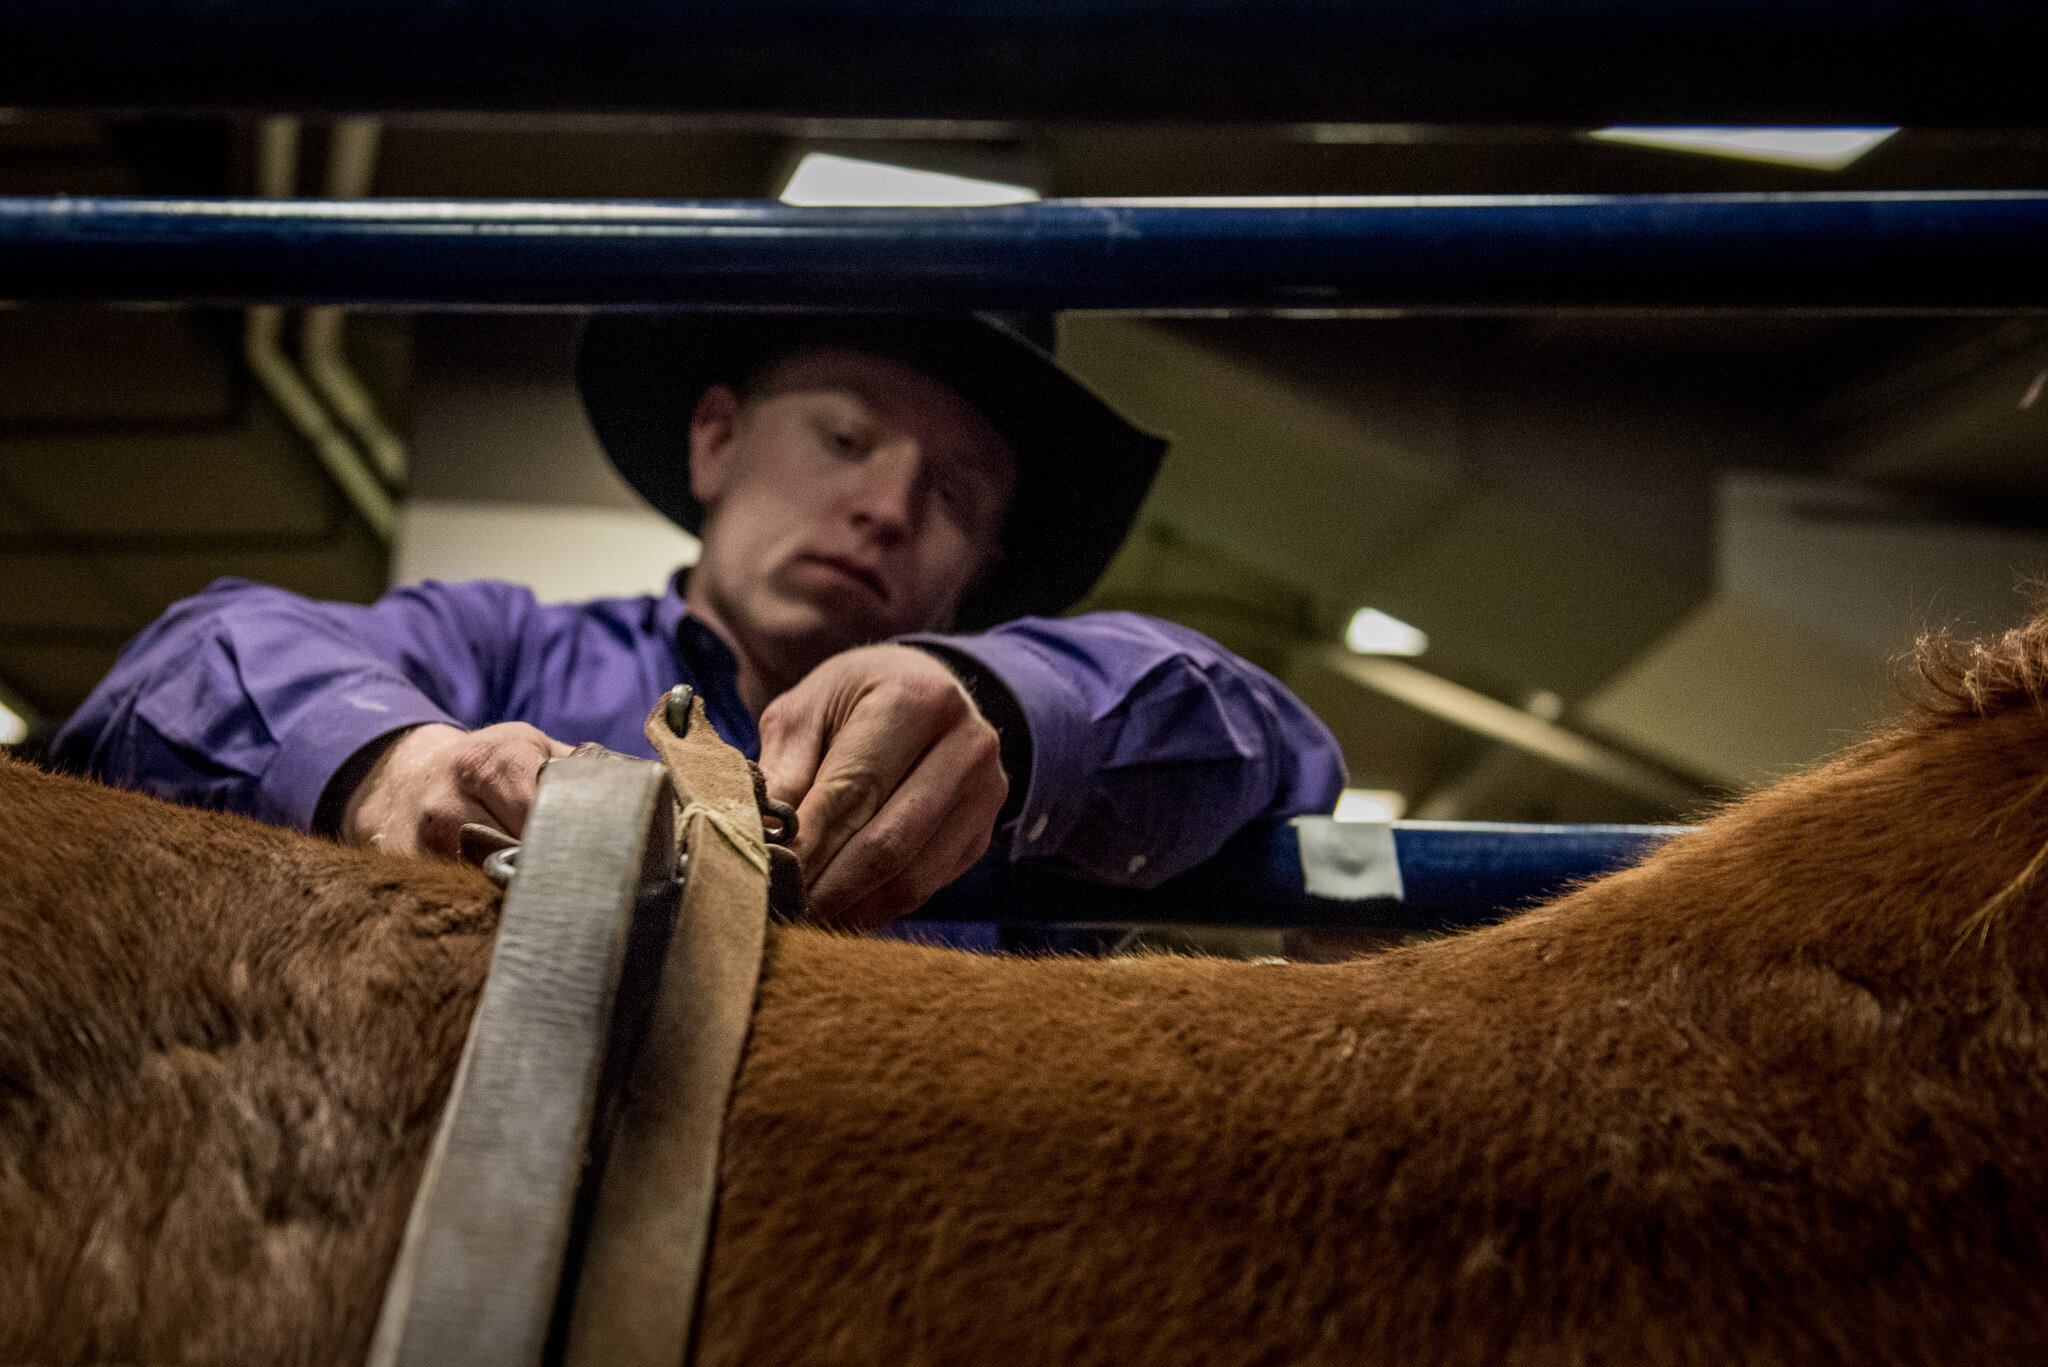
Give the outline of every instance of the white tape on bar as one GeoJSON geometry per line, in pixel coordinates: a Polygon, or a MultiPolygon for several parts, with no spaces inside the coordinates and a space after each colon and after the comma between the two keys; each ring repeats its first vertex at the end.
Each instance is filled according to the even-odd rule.
{"type": "Polygon", "coordinates": [[[1326,816],[1294,817],[1306,893],[1311,896],[1343,901],[1377,898],[1403,900],[1404,892],[1391,823],[1343,821],[1326,816]]]}

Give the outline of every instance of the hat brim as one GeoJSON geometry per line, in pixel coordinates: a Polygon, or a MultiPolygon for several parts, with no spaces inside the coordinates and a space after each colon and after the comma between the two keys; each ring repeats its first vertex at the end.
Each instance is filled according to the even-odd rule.
{"type": "Polygon", "coordinates": [[[695,534],[706,512],[689,488],[689,430],[697,400],[713,384],[740,385],[777,356],[800,348],[831,347],[867,351],[911,364],[974,403],[1008,442],[1017,460],[1017,480],[996,566],[962,603],[953,625],[975,631],[1024,615],[1060,613],[1086,595],[1116,553],[1153,481],[1167,442],[1130,424],[1056,364],[1049,354],[994,318],[955,314],[718,314],[694,312],[595,314],[585,325],[578,351],[577,380],[591,425],[614,466],[656,509],[695,534]]]}

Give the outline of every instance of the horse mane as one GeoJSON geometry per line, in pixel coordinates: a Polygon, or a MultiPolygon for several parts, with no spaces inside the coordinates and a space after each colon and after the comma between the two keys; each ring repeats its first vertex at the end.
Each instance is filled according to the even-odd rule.
{"type": "Polygon", "coordinates": [[[2048,583],[2034,583],[2037,613],[2028,623],[1988,638],[1960,641],[1946,628],[1925,633],[1917,643],[1911,659],[1920,686],[1909,691],[1910,700],[1920,716],[1937,721],[1983,718],[2024,709],[2040,709],[2048,698],[2048,609],[2048,583]]]}
{"type": "MultiPolygon", "coordinates": [[[[2028,585],[2034,596],[2035,615],[2025,624],[1985,638],[1959,639],[1950,628],[1933,629],[1919,637],[1900,682],[1910,710],[1889,728],[1879,731],[1857,752],[1872,758],[1911,746],[1914,732],[2034,714],[2037,720],[2048,720],[2048,581],[2035,580],[2028,585]]],[[[1951,954],[1973,940],[1982,948],[1996,922],[2018,904],[2048,866],[2048,839],[2036,844],[2029,859],[1962,921],[1951,954]]],[[[2012,817],[2037,808],[2048,788],[2048,772],[2044,772],[2028,786],[1991,810],[1970,836],[1996,835],[2012,817]]]]}

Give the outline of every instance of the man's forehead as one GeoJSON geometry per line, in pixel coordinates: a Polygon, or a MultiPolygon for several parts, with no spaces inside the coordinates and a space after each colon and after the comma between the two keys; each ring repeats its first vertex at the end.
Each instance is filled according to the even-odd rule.
{"type": "Polygon", "coordinates": [[[886,419],[908,424],[944,423],[983,453],[1013,465],[1014,453],[996,426],[980,408],[952,387],[920,368],[897,358],[849,348],[820,346],[787,351],[767,364],[747,386],[749,400],[758,401],[784,394],[804,392],[840,392],[861,400],[886,419]]]}

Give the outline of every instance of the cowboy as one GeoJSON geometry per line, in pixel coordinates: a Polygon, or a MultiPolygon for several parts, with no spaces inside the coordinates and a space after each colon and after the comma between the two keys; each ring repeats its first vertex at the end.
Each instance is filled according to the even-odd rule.
{"type": "Polygon", "coordinates": [[[1089,590],[1128,530],[1165,450],[1059,368],[1027,320],[989,315],[600,315],[585,328],[577,366],[584,406],[611,461],[650,504],[701,538],[701,559],[658,596],[542,606],[529,590],[499,582],[408,585],[367,606],[316,602],[246,581],[222,580],[173,608],[135,640],[55,741],[57,762],[120,784],[394,851],[451,854],[465,821],[521,831],[543,761],[585,741],[650,755],[639,726],[653,699],[679,681],[696,687],[720,736],[761,762],[771,795],[794,805],[812,910],[839,924],[876,927],[911,910],[974,863],[1000,831],[1008,855],[1099,882],[1147,888],[1201,861],[1250,818],[1330,809],[1344,778],[1329,731],[1273,678],[1192,631],[1125,612],[1055,618],[1089,590]]]}

